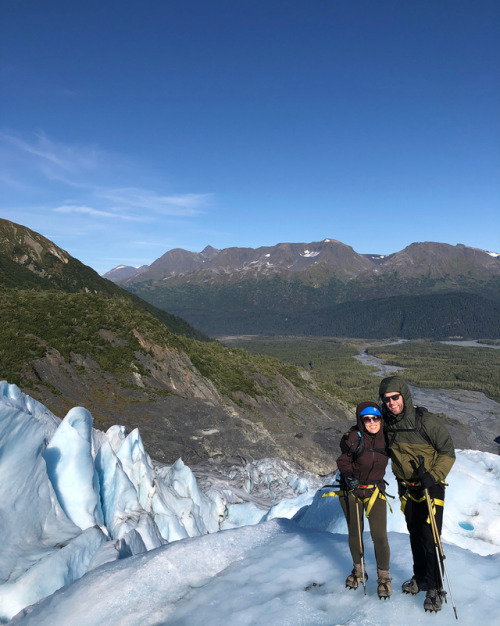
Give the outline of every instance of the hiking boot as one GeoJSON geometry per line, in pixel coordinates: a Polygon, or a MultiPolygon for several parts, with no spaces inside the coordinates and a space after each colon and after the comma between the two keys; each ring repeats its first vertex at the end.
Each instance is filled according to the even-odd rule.
{"type": "Polygon", "coordinates": [[[442,607],[442,603],[441,592],[435,589],[427,590],[426,597],[424,604],[424,608],[426,612],[436,612],[440,611],[442,607]]]}
{"type": "Polygon", "coordinates": [[[362,570],[360,565],[355,564],[351,573],[347,578],[345,582],[345,587],[354,590],[358,588],[359,584],[368,580],[368,576],[365,570],[364,578],[363,580],[363,575],[362,570]]]}
{"type": "Polygon", "coordinates": [[[402,588],[402,592],[408,594],[414,595],[418,593],[423,590],[426,590],[426,585],[423,581],[419,581],[414,577],[403,583],[402,588]]]}
{"type": "Polygon", "coordinates": [[[377,581],[378,585],[377,591],[379,599],[388,599],[391,595],[391,583],[392,579],[389,576],[389,571],[386,571],[378,569],[378,577],[377,581]]]}

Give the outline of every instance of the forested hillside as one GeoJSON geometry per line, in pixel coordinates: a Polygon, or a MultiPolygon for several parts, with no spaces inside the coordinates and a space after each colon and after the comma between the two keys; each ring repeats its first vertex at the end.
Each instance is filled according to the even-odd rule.
{"type": "Polygon", "coordinates": [[[180,456],[191,463],[215,458],[248,459],[278,456],[291,459],[318,472],[327,472],[331,466],[330,446],[332,438],[342,431],[348,419],[346,407],[320,388],[300,369],[268,357],[254,357],[241,350],[231,350],[196,330],[182,319],[156,308],[101,277],[49,241],[29,229],[3,220],[0,224],[0,378],[16,384],[59,416],[76,404],[92,411],[96,426],[103,428],[117,422],[131,428],[138,427],[156,459],[171,463],[180,456]]]}
{"type": "Polygon", "coordinates": [[[337,281],[333,280],[322,289],[304,285],[296,279],[289,282],[277,277],[266,281],[247,281],[243,283],[203,286],[191,284],[159,287],[146,285],[127,287],[141,297],[180,316],[209,335],[238,334],[315,335],[319,336],[380,338],[397,337],[409,339],[423,337],[439,339],[457,336],[469,338],[500,337],[500,301],[470,292],[448,292],[432,294],[400,295],[335,303],[336,295],[341,291],[337,281]]]}
{"type": "Polygon", "coordinates": [[[210,335],[231,334],[282,334],[380,338],[396,336],[404,338],[443,338],[457,336],[471,338],[500,336],[500,258],[496,255],[462,245],[453,246],[431,242],[412,244],[400,252],[388,256],[360,255],[338,241],[328,239],[311,244],[283,244],[254,250],[233,248],[204,255],[175,250],[165,254],[146,271],[123,282],[127,289],[158,307],[176,314],[210,335]]]}

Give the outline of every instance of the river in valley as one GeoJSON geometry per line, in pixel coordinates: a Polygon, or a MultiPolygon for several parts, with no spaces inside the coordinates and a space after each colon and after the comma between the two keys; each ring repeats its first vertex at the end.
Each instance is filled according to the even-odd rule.
{"type": "MultiPolygon", "coordinates": [[[[500,454],[500,404],[488,398],[484,393],[460,390],[430,389],[410,386],[414,405],[426,407],[429,411],[446,415],[451,421],[445,423],[452,435],[456,447],[475,449],[500,454]]],[[[373,375],[383,377],[397,373],[404,378],[404,368],[385,365],[383,360],[370,355],[364,350],[354,357],[363,364],[380,368],[373,375]]],[[[464,349],[469,345],[477,347],[477,342],[467,342],[464,349]]],[[[483,347],[496,347],[487,345],[483,347]]]]}

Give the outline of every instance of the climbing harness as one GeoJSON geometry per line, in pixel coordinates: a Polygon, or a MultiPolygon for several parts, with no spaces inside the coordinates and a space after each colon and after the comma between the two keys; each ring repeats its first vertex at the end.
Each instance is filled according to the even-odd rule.
{"type": "Polygon", "coordinates": [[[352,496],[364,504],[369,503],[364,513],[367,519],[377,498],[384,500],[387,504],[392,514],[393,513],[392,508],[386,496],[393,498],[395,497],[381,491],[378,485],[374,484],[360,484],[358,488],[362,490],[373,489],[373,493],[369,496],[364,498],[359,498],[353,491],[347,491],[343,489],[339,489],[338,491],[332,491],[324,493],[321,497],[345,497],[352,496]]]}

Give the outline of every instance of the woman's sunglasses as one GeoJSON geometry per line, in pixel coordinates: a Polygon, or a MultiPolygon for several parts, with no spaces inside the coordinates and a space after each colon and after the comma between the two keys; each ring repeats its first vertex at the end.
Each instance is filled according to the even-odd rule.
{"type": "Polygon", "coordinates": [[[380,421],[381,417],[376,415],[372,415],[374,416],[369,416],[363,417],[363,421],[366,425],[367,424],[373,421],[374,422],[376,423],[380,421]]]}

